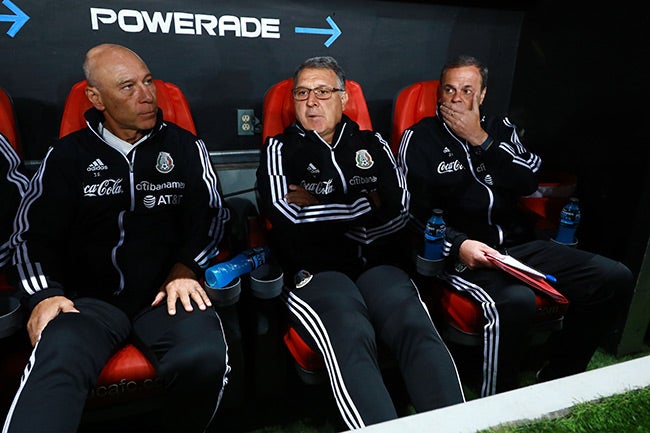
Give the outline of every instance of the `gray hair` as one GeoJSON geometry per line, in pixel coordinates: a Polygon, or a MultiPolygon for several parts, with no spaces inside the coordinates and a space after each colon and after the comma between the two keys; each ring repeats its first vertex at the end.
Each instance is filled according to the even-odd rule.
{"type": "Polygon", "coordinates": [[[341,89],[345,90],[345,83],[346,79],[344,71],[333,57],[329,56],[319,56],[310,58],[304,61],[296,70],[293,77],[295,83],[299,75],[304,69],[325,69],[332,70],[336,74],[338,83],[337,86],[341,89]]]}

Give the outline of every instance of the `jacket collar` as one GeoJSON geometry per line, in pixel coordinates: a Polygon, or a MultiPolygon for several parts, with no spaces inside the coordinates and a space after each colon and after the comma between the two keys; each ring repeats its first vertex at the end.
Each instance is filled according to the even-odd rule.
{"type": "MultiPolygon", "coordinates": [[[[103,113],[96,109],[97,108],[92,107],[85,112],[84,115],[88,126],[97,136],[101,137],[99,130],[99,125],[104,122],[105,119],[103,113]]],[[[151,132],[151,136],[154,136],[164,128],[165,124],[163,120],[163,115],[161,107],[158,108],[156,123],[151,131],[145,131],[145,135],[151,132]]]]}
{"type": "Polygon", "coordinates": [[[286,129],[285,133],[295,133],[303,137],[308,138],[314,141],[325,143],[334,148],[340,141],[345,131],[351,131],[358,129],[358,125],[346,115],[343,114],[340,122],[336,125],[332,143],[331,145],[324,140],[313,130],[306,130],[297,119],[295,123],[286,129]]]}

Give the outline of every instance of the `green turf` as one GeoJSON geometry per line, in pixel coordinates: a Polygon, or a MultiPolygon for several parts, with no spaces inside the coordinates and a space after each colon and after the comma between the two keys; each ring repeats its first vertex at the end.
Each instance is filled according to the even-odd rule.
{"type": "Polygon", "coordinates": [[[505,426],[484,430],[476,433],[635,433],[645,433],[650,431],[650,388],[644,388],[617,395],[611,396],[597,401],[579,404],[569,409],[568,413],[560,418],[536,420],[516,425],[505,426]]]}

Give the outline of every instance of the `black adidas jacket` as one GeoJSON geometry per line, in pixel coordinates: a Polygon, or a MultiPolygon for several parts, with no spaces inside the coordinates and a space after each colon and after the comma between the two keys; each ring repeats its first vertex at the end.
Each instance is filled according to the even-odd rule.
{"type": "Polygon", "coordinates": [[[332,146],[323,140],[314,131],[306,131],[298,124],[287,127],[284,133],[266,140],[257,174],[261,209],[271,222],[271,248],[279,257],[286,275],[291,277],[298,271],[303,269],[313,273],[325,270],[338,270],[354,276],[372,264],[389,261],[389,255],[400,251],[391,241],[406,224],[408,197],[405,182],[388,145],[378,133],[359,130],[358,125],[345,115],[337,127],[332,146]],[[285,202],[289,184],[296,184],[308,189],[321,203],[302,207],[285,202]],[[369,191],[378,191],[382,205],[376,209],[368,196],[369,191]]]}
{"type": "Polygon", "coordinates": [[[443,208],[447,230],[445,254],[456,258],[461,243],[468,238],[478,240],[496,248],[520,243],[531,239],[533,234],[529,223],[516,209],[518,197],[533,193],[537,188],[537,173],[541,164],[541,158],[528,150],[521,143],[515,127],[507,118],[483,117],[481,121],[482,127],[495,140],[487,150],[469,145],[465,140],[458,137],[437,116],[424,119],[403,132],[398,154],[399,164],[406,177],[411,195],[410,212],[413,225],[419,233],[423,233],[423,229],[434,208],[443,208]]]}
{"type": "Polygon", "coordinates": [[[92,109],[86,113],[88,127],[67,136],[50,148],[30,184],[18,214],[14,261],[18,285],[28,297],[27,305],[32,308],[44,298],[64,294],[69,297],[90,296],[107,300],[131,314],[150,304],[174,263],[180,262],[190,267],[199,275],[217,253],[229,212],[223,205],[208,153],[203,142],[189,132],[173,124],[162,121],[162,110],[158,111],[158,120],[150,137],[136,146],[126,157],[102,140],[98,132],[98,126],[103,117],[99,111],[92,109]]]}

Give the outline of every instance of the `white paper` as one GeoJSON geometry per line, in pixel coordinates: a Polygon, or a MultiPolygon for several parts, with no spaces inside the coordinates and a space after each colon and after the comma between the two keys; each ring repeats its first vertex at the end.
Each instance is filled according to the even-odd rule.
{"type": "Polygon", "coordinates": [[[486,254],[486,255],[502,262],[514,268],[532,275],[537,276],[543,279],[547,277],[542,273],[528,266],[511,256],[507,255],[500,257],[495,256],[490,254],[486,254]]]}

